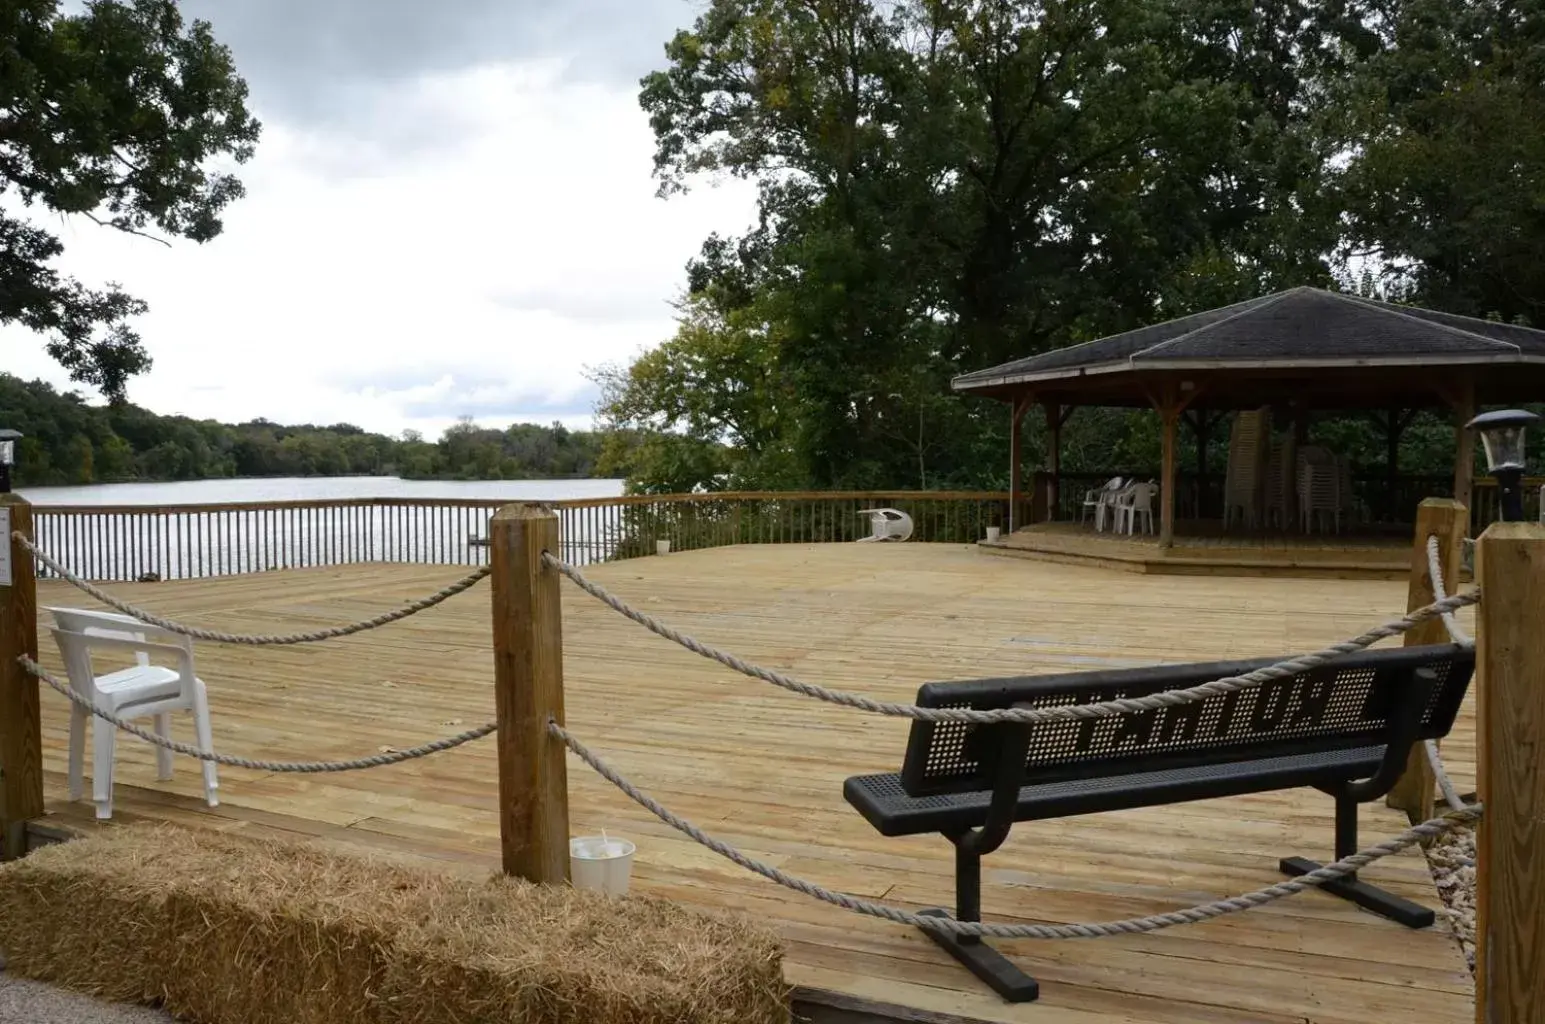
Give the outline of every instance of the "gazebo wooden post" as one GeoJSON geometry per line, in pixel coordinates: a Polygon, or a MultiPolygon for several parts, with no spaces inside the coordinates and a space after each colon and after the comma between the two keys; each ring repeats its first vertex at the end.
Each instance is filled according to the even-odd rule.
{"type": "Polygon", "coordinates": [[[1058,402],[1048,402],[1042,403],[1047,422],[1049,434],[1049,445],[1047,463],[1047,471],[1050,477],[1046,505],[1048,512],[1047,519],[1056,519],[1060,505],[1061,432],[1064,425],[1077,407],[1073,406],[1062,407],[1058,402]]]}
{"type": "Polygon", "coordinates": [[[1048,446],[1046,469],[1050,477],[1048,484],[1047,506],[1049,520],[1056,520],[1060,497],[1060,458],[1062,417],[1059,403],[1052,401],[1042,403],[1048,429],[1048,446]]]}
{"type": "Polygon", "coordinates": [[[1022,495],[1022,421],[1034,397],[1027,394],[1013,401],[1011,419],[1010,446],[1010,495],[1007,533],[1011,535],[1021,524],[1019,520],[1019,511],[1022,495]]]}
{"type": "Polygon", "coordinates": [[[1204,503],[1207,491],[1208,475],[1207,460],[1211,431],[1216,422],[1206,409],[1196,409],[1188,412],[1184,418],[1191,426],[1195,435],[1196,443],[1197,476],[1196,491],[1196,514],[1199,519],[1205,516],[1204,503]]]}
{"type": "Polygon", "coordinates": [[[1456,454],[1454,467],[1454,499],[1468,509],[1473,509],[1473,487],[1475,436],[1473,431],[1466,428],[1466,424],[1475,416],[1475,392],[1473,379],[1465,378],[1451,397],[1455,420],[1456,454]]]}
{"type": "Polygon", "coordinates": [[[1159,542],[1161,548],[1173,547],[1177,472],[1177,442],[1178,424],[1184,411],[1197,394],[1194,390],[1182,394],[1173,384],[1167,384],[1154,404],[1160,414],[1163,428],[1163,453],[1161,491],[1161,520],[1159,542]]]}

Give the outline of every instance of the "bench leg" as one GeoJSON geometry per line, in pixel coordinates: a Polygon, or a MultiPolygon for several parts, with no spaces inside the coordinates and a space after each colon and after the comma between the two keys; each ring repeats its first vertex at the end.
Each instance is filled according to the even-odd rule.
{"type": "MultiPolygon", "coordinates": [[[[1039,994],[1038,982],[1026,974],[980,937],[956,935],[924,928],[925,933],[1006,1001],[1017,1003],[1035,1001],[1039,994]]],[[[958,920],[980,921],[980,856],[963,850],[956,842],[956,879],[958,920]]],[[[951,917],[947,910],[935,908],[921,911],[922,916],[951,917]]]]}
{"type": "MultiPolygon", "coordinates": [[[[1354,875],[1320,885],[1321,889],[1405,926],[1416,929],[1428,927],[1434,923],[1435,915],[1432,910],[1359,880],[1354,875]]],[[[1301,876],[1322,866],[1320,863],[1299,857],[1281,859],[1279,867],[1283,873],[1293,876],[1301,876]]]]}
{"type": "MultiPolygon", "coordinates": [[[[1354,874],[1320,885],[1325,892],[1338,896],[1366,909],[1408,927],[1417,929],[1431,926],[1436,918],[1432,910],[1362,881],[1354,874]]],[[[1338,796],[1336,803],[1336,856],[1338,860],[1357,851],[1357,801],[1338,796]]],[[[1317,862],[1298,857],[1289,857],[1279,861],[1279,871],[1294,877],[1302,876],[1322,866],[1317,862]]]]}

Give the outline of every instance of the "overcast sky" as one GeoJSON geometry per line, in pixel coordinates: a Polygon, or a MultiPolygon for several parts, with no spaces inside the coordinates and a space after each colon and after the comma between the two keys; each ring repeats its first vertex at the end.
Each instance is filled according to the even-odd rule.
{"type": "MultiPolygon", "coordinates": [[[[515,420],[589,425],[595,396],[583,368],[628,358],[670,336],[686,263],[709,231],[740,231],[752,220],[755,194],[744,183],[703,184],[684,197],[656,199],[651,175],[652,137],[637,98],[639,77],[664,63],[663,44],[677,28],[689,26],[699,6],[687,0],[184,0],[187,16],[207,18],[233,51],[264,129],[255,158],[240,172],[249,194],[228,211],[223,236],[203,246],[179,240],[170,248],[75,221],[45,220],[67,245],[60,267],[93,285],[115,280],[152,307],[137,323],[156,365],[130,385],[130,399],[159,412],[212,418],[354,423],[393,435],[410,426],[432,436],[463,414],[499,427],[515,420]]],[[[5,370],[73,388],[33,335],[7,328],[3,342],[5,370]]]]}

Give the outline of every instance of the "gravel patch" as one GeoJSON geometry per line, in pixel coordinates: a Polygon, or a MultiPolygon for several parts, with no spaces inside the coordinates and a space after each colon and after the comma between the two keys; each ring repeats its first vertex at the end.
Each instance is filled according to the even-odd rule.
{"type": "Polygon", "coordinates": [[[18,978],[0,970],[0,1024],[173,1024],[173,1018],[163,1012],[143,1007],[102,1002],[87,996],[30,980],[18,978]]]}
{"type": "Polygon", "coordinates": [[[1426,850],[1427,859],[1444,906],[1443,911],[1473,974],[1475,965],[1476,896],[1476,839],[1472,829],[1463,827],[1454,829],[1435,840],[1426,850]]]}

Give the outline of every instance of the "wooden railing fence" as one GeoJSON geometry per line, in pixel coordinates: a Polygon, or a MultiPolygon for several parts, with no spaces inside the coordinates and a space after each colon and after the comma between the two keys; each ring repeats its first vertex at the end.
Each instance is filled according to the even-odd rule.
{"type": "MultiPolygon", "coordinates": [[[[37,544],[76,574],[99,581],[202,578],[295,568],[368,562],[475,565],[486,561],[490,520],[505,500],[385,498],[155,506],[35,506],[37,544]]],[[[546,502],[560,517],[560,556],[576,565],[654,554],[660,540],[676,551],[740,544],[854,541],[871,533],[866,508],[896,507],[914,517],[916,541],[968,543],[983,538],[988,527],[1007,526],[1009,495],[1005,492],[729,492],[705,494],[639,495],[546,502]]]]}

